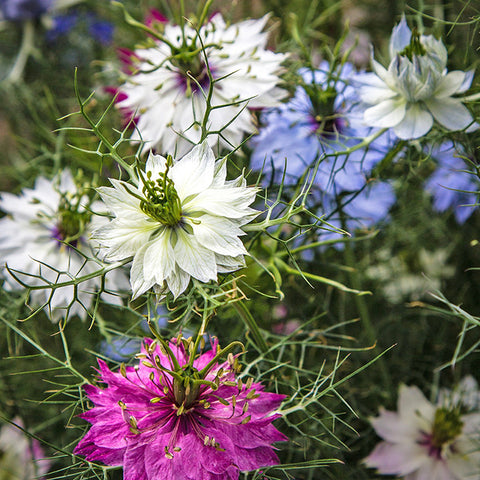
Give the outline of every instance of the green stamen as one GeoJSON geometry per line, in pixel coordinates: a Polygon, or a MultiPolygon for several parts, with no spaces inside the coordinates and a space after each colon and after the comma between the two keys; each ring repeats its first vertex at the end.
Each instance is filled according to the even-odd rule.
{"type": "Polygon", "coordinates": [[[182,217],[182,209],[180,200],[174,186],[173,182],[168,176],[169,170],[173,163],[172,157],[168,155],[166,168],[164,172],[160,174],[160,178],[152,179],[152,172],[148,171],[145,176],[138,170],[139,176],[143,184],[142,192],[146,198],[141,200],[140,207],[142,211],[155,220],[166,226],[173,226],[178,225],[182,217]]]}
{"type": "Polygon", "coordinates": [[[334,103],[337,95],[335,88],[330,86],[324,89],[322,89],[318,84],[305,84],[303,87],[310,99],[313,107],[315,121],[318,123],[317,134],[319,135],[334,133],[336,128],[335,122],[336,118],[334,103]]]}
{"type": "Polygon", "coordinates": [[[420,35],[416,27],[414,27],[412,33],[410,43],[407,47],[405,47],[403,51],[399,53],[399,55],[408,57],[412,62],[413,56],[422,56],[426,54],[426,49],[422,44],[420,40],[420,35]]]}
{"type": "Polygon", "coordinates": [[[180,374],[181,380],[174,378],[173,387],[176,404],[179,406],[183,405],[185,409],[189,408],[197,401],[200,387],[202,383],[198,370],[191,366],[187,365],[182,368],[183,372],[176,372],[180,374]]]}
{"type": "Polygon", "coordinates": [[[455,439],[461,432],[464,425],[460,417],[460,413],[458,409],[451,410],[444,408],[439,408],[435,413],[432,438],[432,445],[439,448],[455,439]]]}
{"type": "Polygon", "coordinates": [[[85,229],[85,225],[90,221],[91,213],[88,211],[78,211],[81,194],[69,199],[63,194],[59,204],[59,209],[57,215],[58,220],[57,225],[57,233],[56,238],[67,243],[75,244],[84,231],[85,229]]]}

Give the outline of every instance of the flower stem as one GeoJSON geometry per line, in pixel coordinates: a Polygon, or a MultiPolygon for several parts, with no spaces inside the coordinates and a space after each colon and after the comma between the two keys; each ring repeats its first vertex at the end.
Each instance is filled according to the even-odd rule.
{"type": "Polygon", "coordinates": [[[233,302],[232,304],[236,310],[240,317],[244,322],[248,330],[251,332],[257,346],[264,354],[269,354],[269,348],[265,340],[262,335],[257,323],[253,317],[249,310],[246,306],[241,300],[237,302],[233,302]]]}
{"type": "MultiPolygon", "coordinates": [[[[365,332],[365,336],[370,345],[374,345],[374,351],[378,354],[380,350],[376,343],[377,341],[377,333],[371,321],[368,307],[364,297],[360,295],[355,295],[355,301],[365,332]]],[[[358,270],[356,266],[356,262],[353,250],[349,242],[346,242],[344,252],[346,264],[350,267],[349,272],[350,281],[354,289],[361,290],[361,282],[358,274],[358,270]]],[[[388,386],[391,391],[393,389],[391,380],[383,355],[378,357],[378,363],[383,380],[384,385],[388,386]]]]}
{"type": "Polygon", "coordinates": [[[26,65],[26,63],[34,47],[34,26],[32,21],[25,21],[23,25],[23,32],[22,43],[16,59],[14,64],[8,75],[4,80],[8,82],[15,83],[20,80],[26,65]]]}
{"type": "Polygon", "coordinates": [[[350,293],[356,294],[358,296],[371,295],[371,292],[367,291],[363,291],[356,288],[350,288],[334,280],[307,272],[304,272],[291,267],[280,259],[276,258],[275,263],[279,269],[283,270],[287,273],[303,277],[306,280],[312,280],[317,282],[326,284],[333,287],[345,292],[350,293]]]}
{"type": "Polygon", "coordinates": [[[202,319],[202,323],[197,333],[197,334],[192,352],[190,356],[188,364],[192,367],[194,362],[195,356],[195,351],[196,353],[201,340],[203,337],[206,331],[208,323],[208,315],[205,311],[202,319]]]}

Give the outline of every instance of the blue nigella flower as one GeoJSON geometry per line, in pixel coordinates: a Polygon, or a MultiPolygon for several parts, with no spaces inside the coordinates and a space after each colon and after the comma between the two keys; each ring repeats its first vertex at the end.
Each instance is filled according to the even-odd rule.
{"type": "Polygon", "coordinates": [[[438,163],[437,168],[427,181],[425,185],[426,190],[432,194],[433,198],[433,206],[436,211],[443,212],[450,208],[454,209],[454,214],[458,223],[462,224],[468,219],[475,209],[478,202],[478,195],[480,191],[480,183],[478,178],[471,165],[462,158],[466,155],[461,153],[455,148],[452,142],[447,142],[437,147],[432,148],[430,154],[438,163]]]}
{"type": "Polygon", "coordinates": [[[110,22],[100,19],[94,12],[82,13],[75,11],[73,12],[56,16],[52,27],[47,34],[48,41],[52,42],[63,36],[67,35],[78,26],[82,26],[87,30],[89,35],[98,42],[103,45],[108,45],[113,41],[114,27],[110,22]]]}
{"type": "Polygon", "coordinates": [[[95,15],[91,13],[87,16],[88,31],[97,41],[103,45],[107,45],[111,43],[113,39],[114,29],[113,24],[107,21],[102,20],[95,15]]]}
{"type": "Polygon", "coordinates": [[[302,84],[298,86],[292,99],[280,107],[265,111],[261,116],[262,127],[258,135],[252,139],[251,144],[253,150],[251,163],[252,169],[263,170],[266,186],[270,181],[278,184],[281,180],[285,169],[285,184],[296,183],[306,170],[318,167],[312,190],[312,200],[321,202],[323,211],[328,221],[334,225],[352,230],[359,227],[369,227],[385,217],[396,198],[391,183],[368,179],[376,163],[383,159],[393,145],[394,140],[391,135],[383,134],[370,143],[369,147],[356,149],[348,154],[341,153],[356,146],[376,130],[363,125],[363,112],[356,106],[360,103],[356,91],[352,85],[357,74],[353,66],[348,63],[331,71],[330,65],[324,60],[318,70],[301,69],[302,84]]]}
{"type": "Polygon", "coordinates": [[[47,11],[52,4],[54,0],[0,0],[0,10],[4,18],[11,21],[22,21],[39,17],[41,15],[47,11]]]}

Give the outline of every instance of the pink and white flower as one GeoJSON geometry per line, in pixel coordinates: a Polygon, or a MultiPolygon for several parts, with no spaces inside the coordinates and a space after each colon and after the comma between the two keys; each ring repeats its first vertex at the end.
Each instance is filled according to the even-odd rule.
{"type": "Polygon", "coordinates": [[[371,419],[372,425],[376,432],[383,440],[364,461],[366,465],[377,469],[378,473],[402,477],[406,480],[480,480],[480,413],[461,414],[460,405],[435,405],[428,401],[418,388],[401,385],[399,393],[397,412],[381,409],[379,416],[371,419]]]}

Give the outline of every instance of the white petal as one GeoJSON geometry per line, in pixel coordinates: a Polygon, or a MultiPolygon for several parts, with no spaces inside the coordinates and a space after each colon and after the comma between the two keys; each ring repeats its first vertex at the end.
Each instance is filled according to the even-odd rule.
{"type": "Polygon", "coordinates": [[[373,451],[364,461],[367,466],[375,468],[382,474],[395,474],[399,476],[403,476],[415,471],[429,460],[426,451],[419,445],[413,442],[409,444],[395,444],[387,442],[380,442],[373,451]]]}
{"type": "Polygon", "coordinates": [[[409,105],[406,111],[405,116],[401,122],[394,127],[394,132],[400,139],[413,139],[418,138],[426,134],[432,128],[433,122],[432,115],[427,111],[421,108],[418,103],[409,104],[409,105]]]}
{"type": "Polygon", "coordinates": [[[459,455],[453,455],[447,458],[446,461],[448,468],[455,476],[455,478],[466,479],[473,479],[477,478],[480,473],[480,468],[478,462],[478,458],[476,459],[470,458],[464,455],[457,454],[459,455]]]}
{"type": "Polygon", "coordinates": [[[155,282],[154,280],[147,281],[144,276],[144,261],[145,253],[150,244],[147,243],[136,253],[131,270],[130,275],[130,282],[132,289],[132,300],[133,300],[151,288],[155,282]]]}
{"type": "Polygon", "coordinates": [[[220,273],[226,273],[234,271],[244,267],[245,263],[243,255],[237,257],[225,256],[219,254],[215,254],[216,261],[217,265],[217,271],[220,273]]]}
{"type": "Polygon", "coordinates": [[[185,272],[181,269],[177,267],[174,273],[173,273],[166,279],[168,287],[172,293],[175,299],[179,295],[184,292],[188,285],[190,281],[190,275],[185,272]]]}
{"type": "Polygon", "coordinates": [[[220,254],[230,256],[236,256],[247,253],[241,241],[238,236],[243,234],[242,230],[233,223],[227,219],[211,215],[204,215],[195,218],[195,223],[191,223],[195,237],[200,244],[209,249],[220,254]]]}
{"type": "Polygon", "coordinates": [[[129,185],[125,182],[114,179],[110,179],[110,181],[115,188],[107,187],[100,187],[96,189],[100,194],[102,199],[108,210],[118,216],[117,213],[121,213],[123,217],[127,215],[133,218],[137,217],[140,215],[147,216],[140,210],[140,201],[131,194],[128,193],[130,188],[132,192],[137,192],[136,187],[129,185]]]}
{"type": "Polygon", "coordinates": [[[163,156],[150,153],[148,159],[146,163],[145,172],[151,172],[151,178],[154,180],[160,177],[166,169],[166,160],[163,156]]]}
{"type": "Polygon", "coordinates": [[[420,467],[420,468],[416,473],[415,480],[456,480],[460,477],[454,477],[451,472],[447,465],[443,460],[438,460],[430,457],[426,463],[420,467]]]}
{"type": "Polygon", "coordinates": [[[392,58],[403,50],[409,45],[411,37],[411,31],[408,26],[404,15],[403,14],[400,23],[393,28],[392,33],[389,44],[390,58],[392,58]]]}
{"type": "Polygon", "coordinates": [[[469,70],[471,71],[465,72],[465,77],[463,82],[459,89],[458,88],[457,93],[462,93],[468,90],[470,87],[473,80],[474,75],[475,71],[473,70],[469,70]]]}
{"type": "Polygon", "coordinates": [[[439,98],[444,97],[448,97],[460,91],[461,88],[465,81],[467,74],[461,71],[452,71],[446,75],[441,78],[433,94],[434,97],[439,98]]]}
{"type": "Polygon", "coordinates": [[[383,439],[389,442],[396,443],[415,442],[419,434],[417,423],[414,418],[410,421],[402,416],[401,418],[396,412],[392,412],[384,409],[380,409],[379,417],[371,418],[370,421],[377,434],[383,439]]]}
{"type": "Polygon", "coordinates": [[[238,219],[245,217],[249,217],[247,221],[250,221],[258,212],[248,207],[255,199],[257,190],[256,188],[235,187],[225,187],[227,188],[211,189],[205,190],[189,201],[185,206],[188,216],[188,212],[206,212],[215,215],[238,219]]]}
{"type": "Polygon", "coordinates": [[[98,242],[110,260],[121,260],[132,256],[149,240],[152,234],[158,227],[156,223],[140,218],[135,222],[117,218],[96,230],[92,234],[93,239],[98,242]]]}
{"type": "Polygon", "coordinates": [[[438,121],[444,128],[454,131],[464,129],[473,122],[472,116],[468,109],[463,105],[459,99],[447,98],[435,99],[437,98],[432,98],[432,99],[425,101],[425,103],[437,122],[438,121]]]}
{"type": "Polygon", "coordinates": [[[201,144],[196,146],[186,155],[180,160],[174,164],[170,171],[169,176],[173,181],[180,199],[183,201],[189,196],[199,193],[209,188],[213,180],[215,165],[215,157],[212,150],[205,141],[201,144]]]}
{"type": "Polygon", "coordinates": [[[362,101],[368,104],[374,105],[378,103],[396,96],[398,93],[391,89],[382,81],[375,76],[378,80],[379,84],[377,85],[365,85],[360,87],[359,93],[362,101]]]}
{"type": "Polygon", "coordinates": [[[200,245],[193,235],[189,234],[182,229],[177,229],[177,241],[174,248],[176,262],[180,268],[193,277],[203,282],[217,279],[217,272],[214,252],[200,245]]]}
{"type": "Polygon", "coordinates": [[[401,418],[408,422],[412,419],[422,425],[422,430],[426,432],[431,431],[431,425],[437,408],[429,402],[418,388],[414,386],[409,387],[405,385],[401,385],[399,390],[398,405],[398,413],[401,418]]]}
{"type": "Polygon", "coordinates": [[[159,285],[163,284],[165,279],[170,275],[175,266],[175,258],[173,249],[170,242],[171,230],[170,228],[164,228],[149,244],[149,246],[145,252],[144,261],[144,278],[149,282],[153,280],[159,285]]]}
{"type": "Polygon", "coordinates": [[[372,57],[371,60],[372,68],[375,74],[383,81],[388,84],[391,79],[390,68],[390,66],[388,70],[379,63],[372,57]]]}
{"type": "MultiPolygon", "coordinates": [[[[480,413],[471,413],[462,416],[462,421],[464,422],[463,433],[470,435],[474,435],[480,433],[480,413]]],[[[477,394],[478,396],[478,391],[477,394]]]]}
{"type": "Polygon", "coordinates": [[[372,107],[365,110],[364,117],[365,123],[370,126],[385,128],[393,127],[402,121],[405,115],[406,107],[406,101],[402,99],[395,100],[387,99],[372,107]]]}

